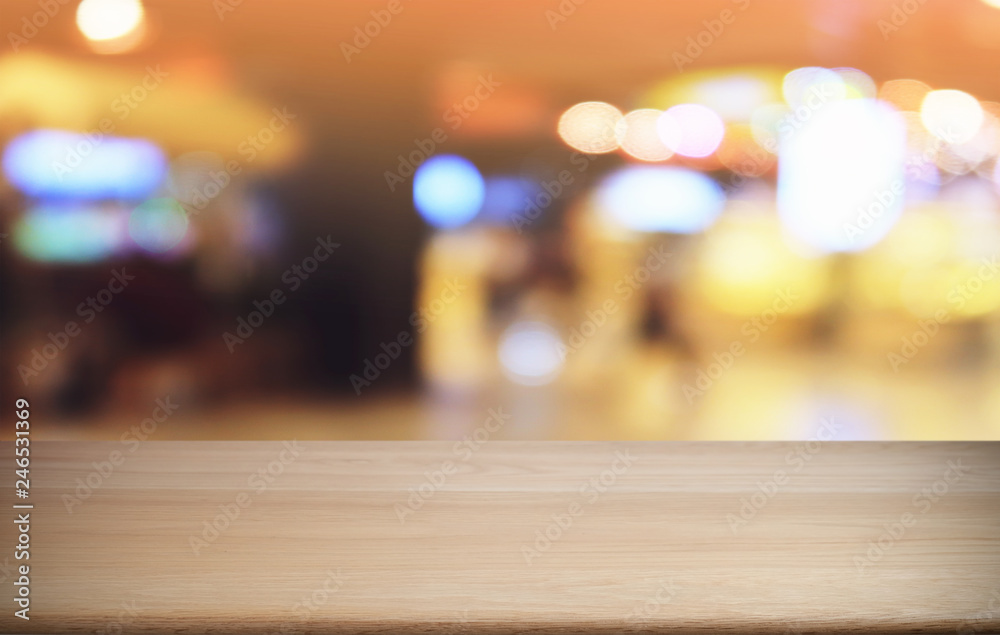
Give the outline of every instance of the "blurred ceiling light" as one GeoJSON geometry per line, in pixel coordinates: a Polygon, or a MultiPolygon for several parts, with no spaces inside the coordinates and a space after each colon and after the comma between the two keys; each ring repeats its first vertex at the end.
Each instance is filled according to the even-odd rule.
{"type": "Polygon", "coordinates": [[[706,106],[712,109],[725,121],[747,121],[756,108],[770,101],[774,97],[774,92],[769,84],[762,78],[747,74],[735,74],[729,76],[702,81],[692,88],[695,97],[692,101],[706,106]]]}
{"type": "Polygon", "coordinates": [[[643,161],[662,161],[668,159],[673,155],[673,151],[662,142],[657,131],[657,122],[662,112],[655,109],[640,109],[628,113],[618,123],[616,127],[616,135],[622,150],[630,156],[643,161]]]}
{"type": "Polygon", "coordinates": [[[909,79],[899,79],[885,82],[878,92],[878,98],[889,103],[901,111],[919,112],[924,99],[931,90],[930,86],[920,81],[909,79]]]}
{"type": "Polygon", "coordinates": [[[98,132],[94,126],[113,124],[115,136],[152,138],[172,157],[194,150],[218,152],[227,161],[236,160],[245,173],[259,173],[285,167],[300,157],[308,142],[301,114],[262,100],[234,87],[235,82],[224,79],[206,82],[204,75],[175,68],[171,60],[168,77],[153,65],[116,65],[84,56],[59,56],[24,50],[15,55],[0,56],[0,122],[12,123],[30,121],[40,128],[98,132]]]}
{"type": "Polygon", "coordinates": [[[135,208],[130,215],[128,226],[129,234],[135,243],[145,251],[156,254],[161,254],[176,248],[188,234],[189,223],[187,214],[179,202],[171,198],[156,198],[144,202],[135,208]]]}
{"type": "Polygon", "coordinates": [[[928,131],[938,138],[948,143],[962,143],[969,140],[980,130],[984,117],[983,110],[977,99],[970,94],[957,90],[937,90],[927,93],[921,104],[921,118],[928,131]]]}
{"type": "Polygon", "coordinates": [[[83,0],[77,8],[76,19],[78,27],[98,53],[120,53],[132,48],[141,40],[145,26],[145,13],[141,0],[83,0]]]}
{"type": "Polygon", "coordinates": [[[683,168],[660,166],[630,166],[619,170],[608,177],[597,187],[596,198],[600,212],[618,224],[634,231],[667,232],[687,234],[702,231],[714,221],[724,207],[725,195],[716,182],[700,172],[683,168]]]}
{"type": "Polygon", "coordinates": [[[121,250],[125,240],[125,227],[123,210],[116,207],[102,207],[84,204],[44,204],[30,209],[14,223],[12,230],[14,243],[18,251],[29,259],[45,262],[83,263],[99,261],[116,254],[121,250]]]}
{"type": "Polygon", "coordinates": [[[794,110],[800,108],[807,108],[813,111],[828,103],[842,100],[847,97],[848,88],[843,78],[835,71],[819,67],[803,67],[791,71],[785,76],[782,86],[782,93],[787,104],[794,110]]]}
{"type": "Polygon", "coordinates": [[[538,322],[520,322],[509,327],[501,336],[499,345],[498,356],[504,372],[510,380],[523,385],[543,385],[549,383],[559,374],[563,365],[562,342],[558,333],[548,325],[538,322]]]}
{"type": "Polygon", "coordinates": [[[478,169],[468,160],[456,155],[439,155],[426,160],[417,170],[414,177],[413,190],[414,204],[421,215],[430,225],[441,228],[453,228],[466,224],[476,216],[483,204],[485,196],[485,183],[478,169]]]}
{"type": "Polygon", "coordinates": [[[661,114],[657,122],[657,131],[662,142],[672,151],[682,156],[698,158],[710,156],[719,146],[725,133],[725,126],[721,118],[710,108],[697,104],[680,104],[669,109],[661,114]]]}
{"type": "Polygon", "coordinates": [[[1000,9],[1000,0],[981,0],[984,4],[990,7],[1000,9]]]}
{"type": "Polygon", "coordinates": [[[780,152],[777,199],[780,217],[793,238],[821,251],[856,251],[868,248],[881,240],[897,221],[904,207],[905,185],[904,169],[906,144],[905,126],[897,111],[877,100],[859,99],[833,103],[816,113],[793,135],[783,138],[780,152]]]}
{"type": "Polygon", "coordinates": [[[609,104],[602,102],[584,102],[575,105],[565,111],[559,120],[557,129],[560,137],[567,145],[579,151],[591,154],[607,153],[616,150],[619,144],[616,134],[616,129],[623,116],[620,110],[609,104]]]}
{"type": "Polygon", "coordinates": [[[747,66],[686,72],[657,83],[640,98],[644,106],[664,110],[679,103],[695,103],[711,108],[726,122],[746,122],[754,110],[764,104],[779,100],[781,82],[784,72],[770,67],[747,66]]]}
{"type": "Polygon", "coordinates": [[[85,134],[54,130],[36,130],[19,136],[10,142],[3,156],[3,169],[8,179],[20,190],[29,196],[41,198],[108,199],[141,199],[149,195],[163,180],[168,167],[164,154],[156,144],[143,139],[114,137],[98,132],[85,134]]]}

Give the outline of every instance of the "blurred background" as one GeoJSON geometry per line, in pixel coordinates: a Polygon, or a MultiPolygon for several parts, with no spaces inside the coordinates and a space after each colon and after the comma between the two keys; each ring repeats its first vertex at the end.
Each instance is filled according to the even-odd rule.
{"type": "Polygon", "coordinates": [[[638,0],[273,2],[158,0],[3,0],[0,9],[0,340],[3,400],[29,399],[35,438],[278,439],[810,439],[967,439],[1000,439],[1000,3],[995,0],[735,0],[695,2],[638,0]]]}

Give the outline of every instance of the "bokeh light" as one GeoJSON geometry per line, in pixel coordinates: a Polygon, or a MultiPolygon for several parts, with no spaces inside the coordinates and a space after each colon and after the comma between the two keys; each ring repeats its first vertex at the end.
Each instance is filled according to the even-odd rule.
{"type": "Polygon", "coordinates": [[[657,122],[657,131],[662,142],[674,152],[682,156],[698,158],[709,156],[719,147],[725,132],[725,126],[721,118],[710,108],[697,104],[682,104],[670,108],[661,115],[657,122]]]}
{"type": "Polygon", "coordinates": [[[125,225],[122,210],[116,207],[104,207],[88,204],[44,204],[30,209],[14,223],[12,230],[14,243],[18,251],[27,258],[43,262],[70,263],[88,263],[102,260],[121,252],[125,241],[125,225]]]}
{"type": "Polygon", "coordinates": [[[668,159],[673,155],[673,151],[664,144],[657,133],[657,123],[662,111],[654,109],[640,109],[628,113],[618,124],[616,128],[616,135],[622,150],[629,155],[637,159],[645,161],[660,161],[668,159]]]}
{"type": "Polygon", "coordinates": [[[845,99],[848,89],[843,78],[835,71],[819,67],[803,67],[790,72],[785,76],[782,87],[782,92],[786,102],[793,110],[803,108],[815,111],[824,104],[845,99]]]}
{"type": "Polygon", "coordinates": [[[875,98],[877,95],[877,86],[873,79],[865,72],[855,68],[835,68],[834,71],[844,83],[845,91],[845,97],[849,99],[868,98],[875,98]]]}
{"type": "Polygon", "coordinates": [[[921,118],[928,131],[939,139],[948,143],[962,143],[969,140],[979,131],[984,119],[983,109],[975,97],[959,90],[936,90],[928,93],[921,104],[921,118]]]}
{"type": "Polygon", "coordinates": [[[830,261],[825,258],[808,258],[794,252],[784,241],[780,225],[770,212],[753,208],[726,215],[708,231],[704,248],[697,254],[693,273],[696,290],[715,309],[727,314],[753,316],[770,309],[780,297],[778,290],[795,299],[785,299],[782,313],[790,315],[809,314],[830,297],[830,261]]]}
{"type": "Polygon", "coordinates": [[[485,197],[485,183],[478,169],[467,159],[454,155],[440,155],[428,159],[418,168],[414,177],[413,191],[414,203],[421,216],[431,225],[442,228],[453,228],[466,224],[476,216],[483,204],[485,197]]]}
{"type": "Polygon", "coordinates": [[[703,230],[713,222],[724,206],[725,197],[719,185],[709,177],[699,172],[684,168],[660,166],[630,166],[613,173],[598,186],[597,195],[598,209],[616,223],[630,230],[651,232],[694,233],[703,230]]]}
{"type": "Polygon", "coordinates": [[[905,126],[897,111],[875,100],[857,99],[830,104],[807,121],[795,134],[783,139],[779,163],[778,206],[780,216],[791,235],[808,246],[823,251],[855,251],[867,248],[881,240],[899,218],[905,203],[905,126]]]}
{"type": "Polygon", "coordinates": [[[189,222],[186,212],[179,202],[171,198],[156,198],[145,202],[135,208],[129,218],[129,233],[135,243],[146,251],[157,254],[164,253],[178,246],[188,233],[189,222]]]}
{"type": "Polygon", "coordinates": [[[502,335],[499,343],[498,356],[503,370],[507,377],[516,383],[527,385],[541,385],[551,382],[559,373],[563,367],[562,341],[558,333],[548,325],[538,322],[519,322],[508,328],[502,335]]]}
{"type": "Polygon", "coordinates": [[[98,42],[123,38],[135,32],[142,25],[144,18],[144,9],[140,0],[83,0],[77,8],[76,19],[77,25],[81,32],[90,40],[98,42]]]}
{"type": "Polygon", "coordinates": [[[616,134],[617,127],[623,116],[620,110],[607,103],[594,101],[576,104],[564,112],[559,120],[557,130],[560,137],[567,145],[582,152],[592,154],[608,153],[617,149],[619,144],[616,134]]]}
{"type": "Polygon", "coordinates": [[[165,178],[168,162],[159,147],[148,140],[108,136],[101,133],[85,134],[54,130],[36,130],[17,137],[8,145],[3,157],[3,168],[8,179],[20,190],[27,195],[40,198],[109,199],[141,199],[150,194],[165,178]]]}

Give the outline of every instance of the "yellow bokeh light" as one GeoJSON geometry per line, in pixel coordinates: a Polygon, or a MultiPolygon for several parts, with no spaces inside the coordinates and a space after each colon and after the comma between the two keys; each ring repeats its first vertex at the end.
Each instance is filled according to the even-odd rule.
{"type": "Polygon", "coordinates": [[[800,315],[813,311],[825,302],[831,292],[829,260],[821,258],[806,258],[795,253],[784,240],[779,222],[773,215],[746,210],[737,215],[723,216],[707,233],[703,249],[697,260],[694,271],[695,287],[708,304],[726,313],[743,316],[751,316],[770,309],[776,300],[778,291],[786,290],[796,297],[787,308],[787,314],[800,315]]]}
{"type": "Polygon", "coordinates": [[[657,131],[657,121],[662,113],[655,109],[641,109],[630,112],[618,122],[616,129],[616,136],[623,151],[636,159],[647,161],[662,161],[670,158],[674,153],[661,140],[657,131]]]}
{"type": "Polygon", "coordinates": [[[557,130],[560,137],[566,144],[575,149],[590,154],[596,154],[612,152],[620,146],[616,133],[617,127],[623,118],[621,111],[609,104],[602,102],[583,102],[573,106],[563,113],[559,120],[557,130]]]}
{"type": "Polygon", "coordinates": [[[139,30],[144,20],[144,10],[140,0],[83,0],[78,7],[76,17],[78,27],[85,37],[94,42],[104,42],[130,36],[139,30]]]}

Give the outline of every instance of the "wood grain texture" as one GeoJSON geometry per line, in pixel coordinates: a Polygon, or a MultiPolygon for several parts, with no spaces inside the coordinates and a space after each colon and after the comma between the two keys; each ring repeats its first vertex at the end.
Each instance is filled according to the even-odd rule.
{"type": "MultiPolygon", "coordinates": [[[[205,442],[86,443],[38,442],[32,444],[31,621],[15,619],[9,598],[0,619],[2,633],[585,633],[640,632],[702,633],[867,633],[1000,632],[1000,443],[557,443],[488,442],[477,448],[438,442],[205,442]],[[122,463],[107,470],[113,452],[121,452],[122,463]],[[216,536],[205,528],[214,518],[222,529],[216,536]]],[[[13,444],[0,443],[0,463],[12,475],[13,444]]],[[[17,536],[6,520],[0,548],[10,554],[17,536]]],[[[10,511],[11,486],[1,493],[10,511]]]]}

